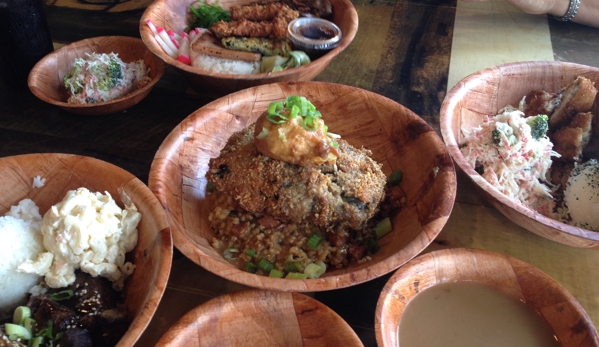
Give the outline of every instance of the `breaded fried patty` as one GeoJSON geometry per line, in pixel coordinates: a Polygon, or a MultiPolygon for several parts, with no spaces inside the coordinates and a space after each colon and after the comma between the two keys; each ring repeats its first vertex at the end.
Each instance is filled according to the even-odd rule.
{"type": "Polygon", "coordinates": [[[324,164],[316,166],[300,166],[272,159],[259,153],[254,143],[254,125],[232,135],[219,157],[210,160],[207,179],[215,185],[216,189],[231,195],[242,208],[255,214],[271,216],[285,223],[311,223],[324,230],[355,229],[363,227],[368,220],[374,216],[385,194],[386,177],[381,170],[380,165],[370,158],[371,151],[353,147],[343,140],[338,141],[340,154],[335,164],[324,164]]]}

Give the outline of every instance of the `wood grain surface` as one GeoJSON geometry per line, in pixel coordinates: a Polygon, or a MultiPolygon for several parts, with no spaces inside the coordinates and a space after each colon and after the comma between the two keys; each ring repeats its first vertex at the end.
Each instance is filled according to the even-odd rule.
{"type": "MultiPolygon", "coordinates": [[[[290,81],[308,81],[313,79],[330,63],[332,59],[344,50],[353,40],[358,29],[358,16],[353,4],[348,0],[331,0],[333,11],[331,21],[339,26],[342,32],[342,38],[339,45],[323,56],[306,65],[274,73],[244,74],[227,74],[203,70],[184,64],[168,56],[156,42],[151,31],[146,23],[149,19],[157,26],[179,33],[183,31],[188,24],[187,15],[192,0],[156,0],[146,10],[141,19],[139,28],[142,39],[149,49],[168,64],[173,66],[195,86],[197,90],[216,96],[220,96],[254,86],[272,83],[290,81]]],[[[252,0],[224,0],[219,2],[219,6],[227,9],[234,5],[242,5],[252,2],[252,0]]]]}
{"type": "Polygon", "coordinates": [[[351,327],[336,313],[318,301],[304,294],[262,290],[243,290],[217,297],[193,309],[176,322],[157,343],[157,347],[226,347],[249,346],[297,347],[341,346],[359,347],[363,345],[351,327]]]}
{"type": "Polygon", "coordinates": [[[455,195],[455,170],[445,147],[436,133],[419,117],[391,100],[361,89],[341,85],[316,82],[290,82],[254,87],[219,99],[204,106],[180,123],[165,140],[157,152],[150,171],[149,185],[165,208],[173,231],[175,244],[180,251],[199,265],[227,279],[254,287],[290,291],[319,291],[347,287],[367,281],[390,272],[415,256],[429,244],[440,231],[451,212],[455,195]],[[372,158],[382,164],[382,169],[387,176],[395,170],[403,170],[402,188],[407,195],[407,205],[393,219],[394,229],[389,236],[380,240],[381,250],[369,261],[361,264],[353,263],[346,268],[329,270],[322,278],[307,280],[286,280],[253,275],[236,268],[211,247],[213,234],[207,219],[210,207],[206,195],[206,173],[209,159],[217,156],[231,134],[252,124],[272,101],[284,100],[287,95],[303,95],[320,110],[326,123],[331,131],[339,134],[353,146],[364,147],[372,151],[372,158]]]}
{"type": "Polygon", "coordinates": [[[83,187],[93,192],[108,192],[123,209],[120,189],[129,196],[142,216],[138,228],[138,242],[131,255],[135,268],[134,273],[126,280],[124,289],[125,303],[131,315],[132,322],[127,331],[117,345],[119,347],[133,346],[149,323],[165,290],[171,267],[173,251],[172,238],[164,210],[156,198],[145,184],[126,171],[109,163],[89,157],[65,154],[30,154],[0,158],[0,183],[3,192],[0,196],[0,215],[4,215],[10,208],[24,198],[33,199],[43,216],[50,207],[60,202],[68,191],[83,187]],[[33,178],[37,176],[46,180],[42,188],[32,188],[33,178]]]}
{"type": "Polygon", "coordinates": [[[552,329],[558,339],[564,347],[598,346],[599,342],[597,332],[588,315],[572,295],[549,276],[523,261],[498,253],[475,249],[455,248],[432,252],[414,259],[398,270],[389,280],[382,291],[376,309],[375,327],[377,342],[380,347],[398,347],[397,332],[401,318],[406,306],[419,293],[437,284],[459,282],[470,282],[479,283],[495,289],[523,302],[542,316],[552,329]]]}
{"type": "Polygon", "coordinates": [[[139,38],[120,36],[104,36],[78,41],[56,50],[45,57],[34,66],[29,75],[28,84],[32,93],[42,100],[71,113],[88,116],[97,116],[117,113],[127,109],[144,99],[164,73],[167,65],[152,54],[139,38]],[[72,72],[75,59],[80,58],[87,59],[87,54],[95,53],[117,53],[123,62],[128,63],[142,59],[149,70],[148,74],[151,79],[150,83],[123,96],[106,102],[83,104],[67,103],[68,95],[63,83],[64,76],[72,72]]]}
{"type": "Polygon", "coordinates": [[[474,170],[461,153],[460,147],[464,142],[465,132],[477,126],[489,115],[495,115],[499,109],[508,105],[517,105],[523,96],[534,90],[558,91],[579,76],[584,76],[596,83],[599,82],[599,68],[569,63],[533,61],[505,64],[480,71],[459,82],[449,93],[441,107],[441,129],[445,143],[459,168],[465,172],[480,190],[482,195],[488,199],[492,205],[517,224],[539,235],[570,246],[599,249],[599,233],[562,223],[541,214],[509,198],[496,189],[474,170]]]}

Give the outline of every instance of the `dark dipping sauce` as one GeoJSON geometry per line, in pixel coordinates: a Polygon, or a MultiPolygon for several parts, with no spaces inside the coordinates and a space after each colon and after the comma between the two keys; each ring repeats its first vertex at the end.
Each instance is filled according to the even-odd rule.
{"type": "Polygon", "coordinates": [[[314,25],[308,25],[300,28],[298,31],[301,35],[307,38],[317,40],[327,40],[332,38],[335,36],[335,32],[329,28],[327,28],[316,24],[314,25]]]}

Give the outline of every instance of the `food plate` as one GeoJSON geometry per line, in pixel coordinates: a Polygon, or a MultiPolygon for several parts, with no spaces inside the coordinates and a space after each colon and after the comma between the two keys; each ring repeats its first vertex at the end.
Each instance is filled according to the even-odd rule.
{"type": "MultiPolygon", "coordinates": [[[[517,106],[522,97],[533,90],[543,90],[556,92],[580,75],[589,78],[599,87],[599,68],[570,63],[538,61],[530,61],[501,65],[482,70],[463,79],[449,92],[442,104],[440,121],[442,136],[456,164],[470,179],[485,198],[496,208],[512,221],[530,231],[554,241],[571,246],[585,248],[599,248],[599,233],[566,224],[545,216],[527,207],[512,200],[488,183],[465,159],[460,150],[460,146],[464,143],[464,134],[462,129],[471,129],[479,124],[489,115],[495,115],[499,109],[509,104],[517,106]]],[[[598,142],[594,141],[589,145],[596,156],[599,147],[598,142]]],[[[599,106],[597,101],[591,110],[595,115],[599,115],[599,106]]]]}
{"type": "Polygon", "coordinates": [[[202,346],[206,347],[267,346],[296,347],[305,346],[338,346],[359,347],[363,345],[354,331],[339,315],[317,300],[303,294],[253,289],[240,291],[219,296],[193,309],[181,318],[161,337],[156,346],[163,347],[189,347],[202,346]]]}
{"type": "Polygon", "coordinates": [[[4,215],[10,208],[24,198],[30,198],[36,203],[42,215],[53,205],[61,201],[69,190],[85,187],[92,191],[109,192],[121,206],[119,188],[127,193],[142,215],[138,228],[139,235],[137,245],[132,252],[136,271],[125,281],[125,304],[129,309],[133,319],[127,331],[117,345],[118,347],[133,346],[146,328],[155,312],[165,290],[171,267],[173,250],[171,232],[163,209],[148,187],[130,173],[109,163],[89,157],[65,154],[28,154],[9,157],[0,158],[0,172],[2,193],[0,197],[0,215],[4,215]],[[46,180],[42,188],[32,188],[33,180],[37,175],[46,180]]]}
{"type": "Polygon", "coordinates": [[[446,148],[437,134],[424,120],[398,103],[374,93],[350,86],[318,82],[289,82],[254,87],[234,93],[205,105],[182,121],[165,139],[156,154],[150,170],[149,186],[165,208],[173,233],[175,246],[192,261],[221,277],[253,287],[290,291],[319,291],[347,287],[379,277],[397,268],[418,254],[432,242],[446,223],[454,204],[456,189],[455,170],[446,148]],[[208,224],[209,209],[206,190],[207,182],[205,176],[210,158],[217,157],[231,135],[253,123],[271,102],[281,100],[290,95],[306,96],[320,111],[331,132],[337,133],[355,147],[365,147],[373,152],[373,159],[382,164],[384,173],[388,176],[395,170],[403,170],[402,186],[407,196],[406,207],[393,218],[394,231],[379,240],[380,251],[372,256],[372,260],[359,264],[354,262],[342,269],[328,269],[324,276],[316,279],[292,280],[260,276],[240,270],[227,261],[211,245],[214,234],[208,224]]]}
{"type": "Polygon", "coordinates": [[[436,251],[417,257],[398,270],[389,280],[383,289],[378,302],[375,315],[375,329],[377,344],[381,347],[398,347],[398,331],[399,323],[405,308],[416,295],[428,288],[443,283],[466,282],[476,282],[500,291],[527,304],[532,310],[538,312],[546,321],[564,347],[599,346],[599,340],[596,329],[585,311],[570,293],[550,277],[536,268],[520,260],[494,252],[481,250],[458,248],[436,251]]]}

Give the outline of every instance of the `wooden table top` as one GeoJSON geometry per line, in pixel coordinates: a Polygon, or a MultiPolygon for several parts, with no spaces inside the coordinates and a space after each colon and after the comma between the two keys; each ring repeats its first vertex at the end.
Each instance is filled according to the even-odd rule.
{"type": "MultiPolygon", "coordinates": [[[[491,65],[524,60],[552,60],[573,62],[599,67],[599,30],[572,23],[565,23],[543,16],[526,15],[501,0],[479,3],[466,3],[454,0],[388,0],[353,0],[360,20],[356,39],[315,79],[360,87],[391,98],[418,114],[439,133],[439,114],[441,103],[449,88],[466,75],[491,65]]],[[[169,66],[166,73],[147,98],[123,113],[100,117],[86,117],[70,114],[39,100],[27,90],[9,88],[6,82],[0,79],[0,157],[29,153],[56,152],[87,155],[113,163],[132,173],[146,183],[154,154],[168,133],[182,120],[211,99],[193,91],[182,76],[169,66]]],[[[565,287],[580,303],[597,326],[599,322],[599,299],[598,252],[566,246],[540,237],[516,225],[484,201],[464,175],[459,173],[457,199],[451,217],[443,230],[426,252],[444,248],[465,247],[496,251],[524,261],[540,269],[565,287]]],[[[68,0],[54,0],[46,3],[45,10],[54,43],[63,44],[94,36],[113,35],[139,36],[139,19],[150,0],[104,2],[68,0]]],[[[176,252],[167,290],[153,319],[137,346],[152,346],[176,320],[198,305],[221,294],[246,288],[209,273],[176,252]]],[[[313,297],[331,308],[349,323],[366,346],[375,346],[374,317],[377,299],[390,274],[372,281],[345,289],[314,293],[313,297]]]]}

